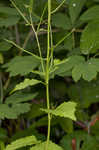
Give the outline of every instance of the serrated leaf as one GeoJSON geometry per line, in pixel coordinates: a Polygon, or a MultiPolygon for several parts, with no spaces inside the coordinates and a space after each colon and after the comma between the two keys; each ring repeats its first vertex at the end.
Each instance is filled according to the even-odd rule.
{"type": "Polygon", "coordinates": [[[95,53],[99,48],[99,21],[95,21],[90,23],[85,27],[85,28],[82,33],[80,41],[80,47],[82,54],[85,54],[86,55],[90,53],[95,53]]]}
{"type": "Polygon", "coordinates": [[[4,104],[0,104],[0,118],[2,119],[6,118],[11,119],[15,119],[19,116],[18,115],[28,112],[30,109],[30,104],[26,103],[23,104],[19,103],[17,104],[10,105],[4,104]]]}
{"type": "Polygon", "coordinates": [[[54,115],[57,116],[69,118],[73,120],[76,120],[75,113],[76,109],[76,105],[78,105],[74,102],[65,102],[63,103],[56,108],[57,109],[51,110],[52,109],[49,110],[45,109],[41,109],[41,110],[46,112],[47,114],[49,112],[54,115]]]}
{"type": "MultiPolygon", "coordinates": [[[[50,141],[48,146],[48,150],[63,150],[62,147],[61,147],[54,143],[50,141]]],[[[39,144],[38,144],[35,146],[29,149],[32,150],[44,150],[46,146],[46,142],[44,142],[39,144]]]]}
{"type": "Polygon", "coordinates": [[[69,13],[71,18],[72,24],[74,24],[80,13],[86,1],[87,0],[70,0],[69,3],[69,13]]]}
{"type": "Polygon", "coordinates": [[[16,85],[14,89],[13,88],[13,92],[19,90],[21,90],[29,86],[33,86],[37,84],[41,83],[41,81],[34,79],[25,79],[24,81],[16,85]]]}
{"type": "Polygon", "coordinates": [[[90,8],[81,15],[80,20],[84,21],[88,21],[97,20],[99,19],[99,6],[97,5],[95,6],[94,6],[90,8]]]}
{"type": "Polygon", "coordinates": [[[96,77],[97,73],[98,71],[99,73],[99,59],[91,58],[93,59],[91,59],[84,63],[81,63],[75,66],[72,71],[72,76],[75,81],[78,81],[81,77],[81,75],[83,79],[89,81],[90,81],[96,77]]]}
{"type": "Polygon", "coordinates": [[[71,56],[61,61],[59,62],[61,63],[56,64],[55,67],[57,68],[55,72],[54,73],[54,74],[59,75],[65,72],[66,72],[70,71],[73,67],[80,63],[84,63],[85,59],[84,61],[84,57],[75,55],[73,56],[71,56]]]}
{"type": "Polygon", "coordinates": [[[53,26],[60,27],[58,28],[67,29],[65,30],[71,29],[71,23],[69,18],[66,14],[60,13],[56,13],[58,14],[54,14],[52,17],[52,22],[53,26]],[[60,18],[60,19],[59,20],[59,18],[60,18]]]}
{"type": "Polygon", "coordinates": [[[30,146],[34,144],[35,144],[39,143],[36,138],[35,136],[27,136],[29,137],[25,137],[17,140],[8,145],[5,149],[6,150],[15,150],[23,147],[30,146]]]}
{"type": "Polygon", "coordinates": [[[7,68],[7,71],[10,72],[10,76],[15,76],[19,74],[24,75],[28,74],[30,72],[34,69],[40,64],[40,60],[32,56],[17,56],[14,58],[8,63],[3,66],[5,68],[7,68]]]}
{"type": "Polygon", "coordinates": [[[32,93],[24,93],[18,92],[11,95],[12,96],[7,97],[5,103],[8,104],[14,104],[24,102],[26,102],[33,99],[37,96],[38,93],[30,94],[32,93]]]}

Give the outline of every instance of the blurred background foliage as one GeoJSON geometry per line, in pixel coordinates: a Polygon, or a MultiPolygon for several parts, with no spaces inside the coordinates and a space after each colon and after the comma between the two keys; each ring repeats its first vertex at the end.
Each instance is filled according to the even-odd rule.
{"type": "MultiPolygon", "coordinates": [[[[98,63],[97,66],[90,69],[88,68],[81,72],[78,66],[75,72],[72,72],[73,65],[78,65],[83,62],[82,57],[86,62],[85,67],[90,58],[98,58],[99,52],[99,0],[66,0],[60,9],[52,15],[52,23],[53,45],[55,45],[63,37],[72,31],[72,29],[75,29],[73,33],[68,36],[62,43],[55,48],[54,53],[54,60],[71,58],[72,62],[68,64],[66,62],[60,67],[61,69],[53,73],[50,78],[50,97],[51,107],[54,108],[62,102],[67,101],[77,101],[77,109],[76,113],[77,121],[71,121],[73,120],[58,117],[56,118],[52,117],[51,130],[51,139],[56,143],[62,146],[64,150],[99,150],[99,81],[99,75],[97,74],[99,66],[98,63]],[[79,71],[82,73],[78,76],[79,71]]],[[[39,56],[37,44],[34,34],[31,29],[26,23],[13,6],[9,0],[0,0],[0,145],[3,150],[3,146],[16,139],[30,135],[34,135],[40,140],[45,140],[47,132],[47,117],[44,112],[39,109],[42,107],[46,107],[45,88],[40,84],[33,87],[28,87],[22,90],[11,95],[8,93],[14,88],[17,83],[21,82],[25,78],[35,78],[39,79],[41,76],[31,73],[31,71],[38,67],[38,70],[41,70],[40,62],[36,59],[32,61],[30,56],[18,48],[11,44],[6,42],[5,39],[12,40],[17,44],[30,52],[32,52],[39,56]]],[[[38,35],[41,47],[43,57],[46,57],[47,45],[47,8],[45,11],[38,35]]],[[[41,16],[44,9],[47,5],[47,0],[34,0],[33,5],[32,13],[32,17],[35,28],[37,28],[41,16]]],[[[22,12],[27,19],[29,19],[28,6],[29,8],[29,0],[14,0],[15,4],[22,12]]],[[[57,7],[63,0],[52,0],[52,13],[57,7]]],[[[25,150],[26,148],[21,149],[25,150]]]]}

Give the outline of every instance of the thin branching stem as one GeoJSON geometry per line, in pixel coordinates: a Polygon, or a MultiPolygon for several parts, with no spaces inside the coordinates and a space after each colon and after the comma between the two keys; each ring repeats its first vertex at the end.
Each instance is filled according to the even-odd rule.
{"type": "MultiPolygon", "coordinates": [[[[51,0],[48,0],[48,27],[47,31],[48,29],[47,34],[47,54],[46,69],[46,92],[47,104],[47,108],[49,111],[50,108],[49,92],[49,72],[50,58],[49,60],[50,56],[50,33],[51,19],[51,0]]],[[[48,150],[48,148],[50,137],[50,132],[51,120],[51,116],[50,112],[48,112],[48,130],[47,139],[46,146],[45,150],[48,150]]]]}
{"type": "MultiPolygon", "coordinates": [[[[40,45],[37,33],[34,27],[32,19],[32,14],[30,12],[30,16],[31,26],[36,38],[37,43],[40,56],[40,58],[42,58],[41,48],[40,45]]],[[[41,59],[41,64],[43,72],[45,72],[43,60],[41,59]]]]}

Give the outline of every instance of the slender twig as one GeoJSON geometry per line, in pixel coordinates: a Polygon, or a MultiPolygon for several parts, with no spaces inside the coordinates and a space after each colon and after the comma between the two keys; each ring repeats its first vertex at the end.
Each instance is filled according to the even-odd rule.
{"type": "Polygon", "coordinates": [[[32,18],[32,14],[30,12],[30,18],[31,26],[36,38],[37,43],[40,56],[41,60],[41,64],[43,72],[45,72],[44,65],[42,57],[40,44],[39,41],[38,36],[33,24],[32,18]]]}
{"type": "Polygon", "coordinates": [[[30,22],[28,20],[20,10],[12,0],[10,0],[12,4],[16,9],[26,22],[29,26],[30,24],[30,22]]]}
{"type": "Polygon", "coordinates": [[[42,20],[43,20],[43,17],[47,7],[47,3],[44,8],[43,12],[41,16],[40,21],[37,27],[37,34],[38,34],[42,20]]]}
{"type": "Polygon", "coordinates": [[[41,58],[38,56],[24,49],[12,41],[5,39],[5,42],[6,40],[9,44],[10,43],[19,49],[27,53],[28,54],[29,54],[34,57],[38,59],[44,59],[42,58],[41,58]]]}
{"type": "Polygon", "coordinates": [[[61,4],[56,8],[54,8],[56,9],[52,11],[51,14],[52,14],[59,10],[61,6],[65,3],[66,0],[63,0],[61,4]]]}
{"type": "Polygon", "coordinates": [[[76,30],[74,29],[72,29],[72,31],[65,35],[54,47],[55,48],[58,46],[68,37],[76,30]]]}

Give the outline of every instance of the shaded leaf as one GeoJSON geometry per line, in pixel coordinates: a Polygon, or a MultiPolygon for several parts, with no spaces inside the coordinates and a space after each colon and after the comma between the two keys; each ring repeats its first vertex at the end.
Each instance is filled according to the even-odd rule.
{"type": "Polygon", "coordinates": [[[6,102],[4,103],[9,104],[15,104],[23,102],[26,102],[33,99],[37,96],[38,93],[30,94],[32,93],[24,93],[19,92],[15,93],[10,96],[6,98],[6,102]]]}
{"type": "Polygon", "coordinates": [[[9,43],[5,42],[0,42],[0,50],[1,52],[6,51],[7,51],[13,46],[9,43]]]}
{"type": "Polygon", "coordinates": [[[88,21],[97,20],[99,19],[99,6],[97,5],[92,7],[88,9],[86,10],[88,11],[86,11],[81,15],[80,20],[84,21],[88,21]]]}
{"type": "Polygon", "coordinates": [[[95,53],[99,48],[99,21],[95,21],[90,23],[85,27],[85,28],[82,33],[80,41],[80,46],[82,54],[85,54],[86,55],[90,53],[95,53]]]}
{"type": "Polygon", "coordinates": [[[66,14],[58,13],[56,15],[55,13],[52,17],[52,24],[57,27],[68,30],[69,29],[71,29],[71,23],[69,18],[66,14]],[[60,19],[59,20],[59,18],[60,18],[60,19]]]}
{"type": "Polygon", "coordinates": [[[69,5],[69,13],[71,18],[72,24],[74,24],[80,13],[86,1],[87,0],[70,0],[69,5]]]}

